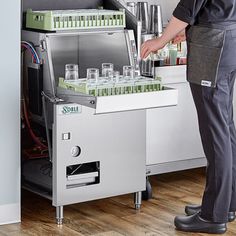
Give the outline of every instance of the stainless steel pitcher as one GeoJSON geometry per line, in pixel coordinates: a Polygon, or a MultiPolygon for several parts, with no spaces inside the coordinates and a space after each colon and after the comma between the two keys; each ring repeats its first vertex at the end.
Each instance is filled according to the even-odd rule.
{"type": "Polygon", "coordinates": [[[128,10],[135,16],[136,16],[136,3],[134,2],[127,2],[127,4],[126,5],[128,10]]]}
{"type": "Polygon", "coordinates": [[[150,24],[150,29],[149,27],[150,34],[155,34],[160,37],[163,31],[163,23],[161,7],[160,5],[151,5],[150,10],[150,19],[151,17],[150,24]]]}
{"type": "Polygon", "coordinates": [[[136,13],[137,20],[142,22],[142,33],[148,33],[149,27],[149,20],[148,7],[148,3],[146,2],[138,2],[137,5],[137,15],[136,13]]]}

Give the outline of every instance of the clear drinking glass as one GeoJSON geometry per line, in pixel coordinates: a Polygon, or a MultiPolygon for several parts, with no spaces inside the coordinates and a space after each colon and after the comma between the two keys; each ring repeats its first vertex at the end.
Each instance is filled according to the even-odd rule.
{"type": "Polygon", "coordinates": [[[88,68],[87,71],[87,77],[88,81],[92,82],[96,82],[97,84],[99,77],[99,69],[95,68],[88,68]]]}
{"type": "Polygon", "coordinates": [[[113,74],[113,81],[117,83],[119,82],[120,78],[120,72],[118,71],[114,71],[113,74]]]}
{"type": "Polygon", "coordinates": [[[76,64],[66,64],[65,67],[65,80],[77,80],[79,77],[79,72],[78,65],[76,64]]]}
{"type": "Polygon", "coordinates": [[[113,74],[114,66],[112,63],[103,63],[102,66],[102,76],[106,78],[112,77],[110,76],[113,74]]]}
{"type": "Polygon", "coordinates": [[[134,79],[135,75],[135,71],[133,66],[123,66],[123,76],[127,78],[134,79]]]}

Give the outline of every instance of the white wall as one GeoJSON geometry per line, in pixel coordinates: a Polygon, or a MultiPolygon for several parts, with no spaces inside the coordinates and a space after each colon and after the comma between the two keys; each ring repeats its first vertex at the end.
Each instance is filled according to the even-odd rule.
{"type": "Polygon", "coordinates": [[[124,3],[131,2],[147,2],[150,4],[148,5],[155,4],[161,5],[162,9],[163,17],[164,26],[165,25],[169,22],[168,21],[172,15],[173,11],[177,5],[179,1],[180,0],[120,0],[120,2],[126,2],[124,3]]]}
{"type": "Polygon", "coordinates": [[[1,50],[0,57],[0,72],[1,70],[0,79],[1,83],[0,88],[0,166],[0,224],[12,223],[20,221],[20,0],[12,0],[10,1],[1,1],[0,30],[1,28],[0,39],[1,50]]]}

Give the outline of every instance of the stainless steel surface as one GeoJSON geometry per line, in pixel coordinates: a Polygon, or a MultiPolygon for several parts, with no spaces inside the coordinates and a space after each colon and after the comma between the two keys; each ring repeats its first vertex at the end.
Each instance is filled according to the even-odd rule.
{"type": "Polygon", "coordinates": [[[73,104],[64,104],[60,105],[54,105],[53,151],[53,206],[59,206],[97,199],[145,190],[145,174],[146,136],[146,130],[145,126],[146,120],[146,114],[145,110],[117,113],[98,115],[94,115],[94,110],[86,107],[82,107],[82,113],[66,114],[62,114],[63,106],[68,105],[73,106],[73,104]],[[100,162],[100,183],[73,188],[66,188],[67,182],[66,167],[68,166],[94,162],[100,162]],[[81,150],[81,154],[78,158],[71,157],[71,148],[75,146],[80,146],[81,150]],[[71,140],[62,140],[62,134],[71,132],[71,140]]]}
{"type": "Polygon", "coordinates": [[[136,192],[134,195],[134,200],[135,208],[136,210],[140,210],[141,209],[142,199],[142,192],[136,192]]]}
{"type": "Polygon", "coordinates": [[[137,20],[142,22],[142,33],[148,33],[149,29],[149,15],[148,6],[148,2],[138,2],[137,5],[137,16],[136,14],[137,20]]]}
{"type": "Polygon", "coordinates": [[[158,9],[157,5],[151,5],[150,8],[150,27],[149,32],[152,34],[157,34],[158,32],[158,11],[157,7],[158,9]]]}
{"type": "MultiPolygon", "coordinates": [[[[146,168],[146,172],[147,176],[150,176],[160,174],[167,173],[184,170],[197,168],[201,167],[205,167],[207,164],[206,157],[194,158],[188,157],[191,159],[183,160],[171,161],[167,160],[163,163],[158,163],[158,159],[155,164],[147,164],[146,168]]],[[[156,156],[157,160],[158,158],[158,154],[156,156]]]]}
{"type": "Polygon", "coordinates": [[[54,68],[55,78],[63,77],[64,73],[64,65],[69,62],[71,63],[78,64],[80,73],[79,76],[81,78],[86,78],[86,72],[87,68],[98,68],[101,70],[102,63],[107,62],[113,63],[115,65],[114,69],[122,72],[122,65],[130,64],[131,62],[129,56],[132,56],[127,49],[129,43],[126,38],[126,34],[122,30],[117,32],[113,32],[101,33],[97,32],[85,34],[79,34],[71,35],[63,34],[59,36],[57,35],[49,35],[51,45],[53,68],[54,68]]]}
{"type": "Polygon", "coordinates": [[[159,36],[162,34],[163,28],[163,23],[161,7],[160,5],[151,5],[150,10],[150,19],[151,17],[150,24],[150,31],[149,29],[150,34],[155,34],[159,36]]]}
{"type": "Polygon", "coordinates": [[[92,96],[83,94],[79,94],[76,92],[63,89],[58,87],[57,90],[57,96],[64,100],[65,102],[78,103],[78,104],[93,108],[95,109],[96,107],[96,98],[92,96]]]}
{"type": "Polygon", "coordinates": [[[157,7],[157,16],[158,28],[157,35],[160,36],[162,35],[163,31],[163,17],[161,7],[159,4],[157,7]]]}
{"type": "Polygon", "coordinates": [[[137,45],[138,59],[139,64],[141,60],[141,52],[142,36],[142,23],[143,22],[139,21],[137,23],[137,45]]]}
{"type": "Polygon", "coordinates": [[[120,71],[121,74],[124,65],[131,65],[135,66],[136,72],[140,74],[138,59],[137,50],[133,31],[127,30],[117,30],[113,31],[103,31],[81,32],[51,33],[47,34],[29,31],[22,31],[22,39],[32,42],[35,45],[40,45],[44,42],[46,42],[46,49],[37,48],[37,52],[44,62],[43,79],[44,77],[44,92],[55,98],[56,92],[56,88],[59,76],[64,77],[64,69],[66,64],[70,63],[79,64],[80,76],[86,78],[86,70],[90,67],[101,68],[101,64],[104,62],[110,62],[116,65],[114,69],[120,71]]]}
{"type": "MultiPolygon", "coordinates": [[[[53,96],[56,96],[56,80],[54,70],[54,66],[52,60],[52,55],[51,42],[50,42],[48,37],[46,35],[45,40],[46,45],[47,49],[46,47],[47,52],[48,64],[49,71],[48,72],[50,76],[49,76],[51,84],[51,92],[53,96]]],[[[64,66],[63,70],[65,68],[64,66]]]]}
{"type": "Polygon", "coordinates": [[[46,134],[48,150],[49,155],[49,159],[52,163],[52,149],[50,136],[49,131],[48,117],[47,116],[46,103],[44,93],[42,93],[42,98],[43,114],[45,124],[46,134]]]}
{"type": "Polygon", "coordinates": [[[89,107],[94,108],[94,114],[100,114],[116,112],[138,110],[147,109],[151,108],[173,106],[177,105],[178,99],[178,91],[172,88],[164,87],[164,90],[156,92],[141,93],[120,95],[108,96],[98,97],[78,95],[78,93],[72,91],[59,88],[57,89],[58,93],[56,94],[66,102],[71,102],[83,105],[89,107]]]}
{"type": "MultiPolygon", "coordinates": [[[[177,70],[166,68],[169,72],[168,76],[168,85],[177,89],[179,93],[178,106],[167,109],[151,109],[147,111],[147,122],[146,126],[147,138],[146,142],[147,142],[146,162],[147,168],[151,168],[152,174],[163,173],[170,171],[174,171],[202,166],[205,162],[204,154],[198,129],[197,116],[189,85],[186,81],[184,75],[179,74],[177,70]],[[170,72],[172,70],[172,77],[170,72]]],[[[162,82],[166,83],[165,78],[162,82]]]]}
{"type": "Polygon", "coordinates": [[[73,32],[48,34],[24,31],[22,35],[27,40],[37,45],[41,45],[41,42],[46,42],[46,49],[37,48],[38,52],[44,63],[44,92],[53,97],[51,106],[46,106],[52,126],[52,136],[53,200],[53,205],[57,207],[57,222],[61,225],[63,217],[63,206],[76,203],[130,193],[138,192],[135,208],[140,208],[140,191],[145,190],[146,174],[146,113],[145,109],[149,108],[176,105],[178,94],[177,90],[168,89],[157,92],[100,97],[89,96],[58,88],[54,95],[54,90],[57,85],[57,78],[64,75],[65,64],[72,63],[79,65],[80,77],[86,77],[86,69],[90,67],[101,68],[102,62],[109,62],[115,64],[115,70],[122,72],[123,65],[132,65],[139,72],[137,50],[133,32],[125,30],[117,30],[113,31],[73,32]],[[92,163],[97,163],[97,169],[88,170],[80,173],[68,174],[68,167],[80,165],[86,166],[92,163]],[[81,151],[80,155],[72,155],[71,150],[75,147],[79,147],[81,151]],[[59,102],[55,95],[64,101],[59,102]],[[54,111],[49,111],[52,106],[54,111]]]}
{"type": "MultiPolygon", "coordinates": [[[[37,47],[37,51],[43,62],[44,92],[49,96],[51,104],[46,105],[49,122],[52,128],[52,141],[53,195],[52,202],[56,209],[57,224],[62,224],[63,218],[63,205],[76,203],[136,192],[135,208],[139,209],[141,205],[141,191],[145,190],[146,180],[146,109],[150,107],[177,105],[177,90],[164,90],[159,93],[133,94],[122,96],[98,97],[88,96],[60,89],[56,89],[59,76],[63,76],[65,64],[71,63],[79,64],[80,77],[86,77],[86,69],[91,67],[100,68],[103,62],[109,62],[115,65],[114,69],[122,72],[123,65],[133,65],[139,73],[139,65],[141,38],[141,25],[136,28],[136,18],[128,11],[126,15],[130,21],[126,23],[129,28],[134,26],[138,33],[138,54],[133,31],[128,30],[96,31],[49,33],[43,33],[26,31],[22,31],[22,38],[36,45],[45,45],[41,47],[37,47]],[[81,153],[74,154],[74,147],[79,147],[81,153]],[[59,95],[65,102],[59,102],[55,95],[59,95]],[[75,167],[75,171],[69,172],[68,168],[75,167]],[[79,166],[92,167],[81,170],[79,166]],[[96,164],[94,170],[91,164],[96,164]]],[[[51,3],[47,5],[46,1],[42,1],[42,5],[26,0],[36,7],[32,10],[38,10],[47,6],[51,8],[57,7],[51,3]]],[[[112,9],[122,5],[115,0],[104,1],[104,7],[112,9]]],[[[65,9],[67,4],[60,0],[58,5],[60,9],[65,9]]],[[[74,4],[69,0],[67,6],[78,6],[78,1],[74,0],[74,4]]],[[[145,23],[148,30],[148,16],[144,14],[145,23]]],[[[91,1],[82,2],[89,5],[91,1]]],[[[144,5],[144,13],[148,11],[144,5]]]]}
{"type": "Polygon", "coordinates": [[[63,215],[63,206],[60,206],[56,207],[56,221],[58,225],[62,225],[63,224],[63,220],[64,216],[63,215]]]}

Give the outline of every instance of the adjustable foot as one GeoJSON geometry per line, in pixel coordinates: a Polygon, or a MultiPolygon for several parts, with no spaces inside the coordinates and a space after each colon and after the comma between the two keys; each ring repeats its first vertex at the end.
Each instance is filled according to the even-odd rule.
{"type": "Polygon", "coordinates": [[[142,192],[136,192],[134,195],[134,200],[135,208],[136,210],[140,210],[141,209],[142,199],[142,192]]]}
{"type": "Polygon", "coordinates": [[[57,207],[56,208],[56,219],[57,225],[62,225],[63,223],[63,206],[59,206],[57,207]]]}

